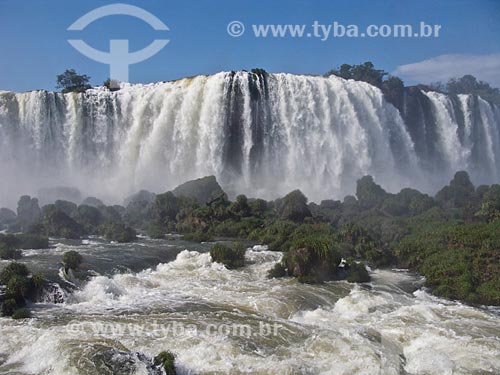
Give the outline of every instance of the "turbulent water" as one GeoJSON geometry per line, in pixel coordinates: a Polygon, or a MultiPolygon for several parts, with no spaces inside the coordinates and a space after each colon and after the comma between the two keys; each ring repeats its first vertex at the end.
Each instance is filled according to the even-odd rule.
{"type": "Polygon", "coordinates": [[[63,94],[41,91],[22,93],[0,92],[0,172],[4,177],[0,192],[3,200],[11,205],[21,192],[34,194],[40,186],[76,186],[85,192],[119,202],[127,195],[141,189],[163,192],[187,180],[214,174],[229,193],[242,193],[272,199],[299,187],[310,199],[339,198],[354,191],[355,180],[369,173],[387,189],[393,191],[409,185],[431,192],[449,181],[456,170],[467,169],[476,183],[497,182],[500,171],[500,144],[499,139],[500,109],[475,96],[449,97],[440,93],[406,92],[400,111],[385,100],[380,90],[363,82],[348,81],[332,76],[327,78],[286,74],[252,74],[245,72],[224,72],[218,74],[147,85],[123,85],[120,91],[110,92],[106,89],[93,89],[84,94],[63,94]]]}
{"type": "Polygon", "coordinates": [[[23,261],[31,268],[43,271],[66,288],[66,300],[63,304],[39,303],[31,306],[35,317],[25,322],[0,317],[0,374],[152,374],[151,358],[162,350],[175,351],[180,374],[241,374],[268,375],[331,374],[404,375],[498,374],[500,370],[500,311],[487,308],[476,308],[432,297],[421,288],[421,278],[401,270],[380,270],[372,273],[373,283],[359,286],[343,282],[333,282],[320,285],[303,285],[292,279],[268,279],[265,274],[282,255],[257,247],[247,249],[244,269],[231,270],[212,262],[207,251],[211,244],[192,244],[187,242],[143,239],[138,243],[126,245],[110,244],[100,239],[93,239],[84,243],[55,243],[53,248],[40,251],[25,251],[23,261]],[[83,254],[85,261],[82,267],[95,276],[75,288],[57,275],[62,253],[75,248],[83,254]],[[250,331],[240,331],[240,326],[249,327],[250,331]]]}

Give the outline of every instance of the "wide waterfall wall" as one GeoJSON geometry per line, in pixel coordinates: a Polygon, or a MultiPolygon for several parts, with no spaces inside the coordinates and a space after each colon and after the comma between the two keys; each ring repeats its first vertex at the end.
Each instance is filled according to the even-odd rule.
{"type": "Polygon", "coordinates": [[[388,190],[395,190],[409,185],[429,192],[448,181],[456,170],[467,168],[478,182],[496,182],[499,171],[499,109],[480,98],[463,95],[453,98],[433,92],[412,94],[405,98],[402,113],[385,100],[380,90],[363,82],[348,81],[332,76],[328,78],[285,74],[258,74],[243,72],[229,72],[149,85],[123,85],[120,91],[110,92],[104,88],[90,90],[83,94],[65,94],[37,91],[19,94],[0,91],[0,204],[12,204],[22,192],[35,194],[40,187],[74,186],[85,192],[119,203],[127,195],[141,189],[163,192],[189,179],[214,174],[229,193],[241,192],[254,197],[274,198],[298,188],[314,201],[353,193],[358,178],[369,173],[388,190]]]}

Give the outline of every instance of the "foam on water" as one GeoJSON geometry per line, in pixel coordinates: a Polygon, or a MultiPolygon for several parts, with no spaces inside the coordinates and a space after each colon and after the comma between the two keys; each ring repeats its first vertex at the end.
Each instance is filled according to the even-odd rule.
{"type": "Polygon", "coordinates": [[[76,374],[75,365],[80,366],[82,373],[95,373],[103,361],[111,361],[115,368],[125,368],[124,373],[147,373],[147,367],[135,353],[142,353],[150,358],[165,349],[177,352],[180,374],[339,374],[396,375],[405,371],[409,374],[495,374],[500,368],[500,318],[495,313],[434,297],[422,290],[407,294],[399,285],[419,280],[406,272],[375,271],[372,284],[357,286],[344,282],[334,282],[321,285],[302,285],[291,279],[267,279],[266,272],[282,257],[280,253],[249,249],[246,254],[247,266],[239,270],[229,270],[220,264],[212,263],[209,254],[185,250],[178,254],[175,260],[141,272],[94,277],[80,290],[69,296],[65,304],[35,309],[35,319],[23,322],[0,318],[0,353],[8,353],[4,363],[0,363],[0,372],[16,371],[22,374],[76,374]],[[96,331],[90,326],[75,333],[70,330],[73,324],[91,324],[122,326],[179,324],[192,325],[197,329],[183,330],[181,335],[157,334],[155,330],[131,331],[126,330],[96,331]],[[280,324],[277,336],[259,334],[248,337],[234,334],[208,333],[206,329],[209,325],[246,324],[257,331],[261,322],[280,324]]]}

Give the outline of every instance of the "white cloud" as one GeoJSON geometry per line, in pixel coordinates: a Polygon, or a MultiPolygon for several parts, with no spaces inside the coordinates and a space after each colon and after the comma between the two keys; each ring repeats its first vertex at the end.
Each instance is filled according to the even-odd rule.
{"type": "Polygon", "coordinates": [[[485,55],[468,55],[456,54],[442,55],[429,59],[414,63],[398,66],[393,74],[400,77],[404,80],[414,81],[420,83],[429,83],[438,81],[445,82],[454,77],[460,77],[466,74],[471,74],[480,80],[488,82],[494,87],[500,87],[500,53],[485,55]]]}

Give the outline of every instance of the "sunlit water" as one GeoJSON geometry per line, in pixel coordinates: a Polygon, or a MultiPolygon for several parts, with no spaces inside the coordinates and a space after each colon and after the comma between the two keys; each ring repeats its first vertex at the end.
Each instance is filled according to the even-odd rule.
{"type": "Polygon", "coordinates": [[[72,186],[79,188],[84,195],[95,195],[110,202],[122,203],[123,198],[142,189],[162,193],[190,179],[213,174],[230,195],[245,193],[250,196],[274,199],[298,188],[313,201],[342,197],[355,191],[356,180],[369,173],[390,192],[409,186],[434,193],[450,180],[457,170],[468,170],[475,184],[496,183],[500,174],[500,107],[469,95],[461,95],[457,98],[433,92],[418,95],[421,104],[406,101],[401,113],[388,102],[379,89],[366,83],[334,77],[320,77],[286,74],[268,74],[266,79],[243,72],[223,72],[212,75],[146,85],[124,84],[119,91],[113,92],[100,88],[88,90],[85,94],[33,91],[24,93],[0,92],[0,175],[10,176],[0,186],[0,205],[14,207],[20,194],[36,195],[39,187],[72,186]]]}
{"type": "Polygon", "coordinates": [[[266,273],[281,257],[281,253],[265,251],[258,247],[247,250],[245,268],[230,271],[220,264],[212,263],[208,251],[210,244],[196,244],[175,240],[141,240],[134,244],[111,244],[96,238],[83,242],[53,242],[54,247],[48,250],[26,251],[23,261],[32,269],[45,271],[51,279],[65,286],[67,295],[64,304],[41,303],[31,306],[35,318],[23,322],[0,317],[0,374],[151,374],[150,359],[164,349],[176,352],[179,374],[500,374],[500,313],[492,308],[477,308],[436,298],[421,289],[422,278],[400,270],[372,271],[373,283],[357,286],[344,282],[333,282],[320,285],[303,285],[292,279],[267,279],[266,273]],[[74,287],[60,279],[59,270],[62,253],[75,248],[83,254],[85,261],[81,268],[90,276],[88,281],[74,287]]]}

